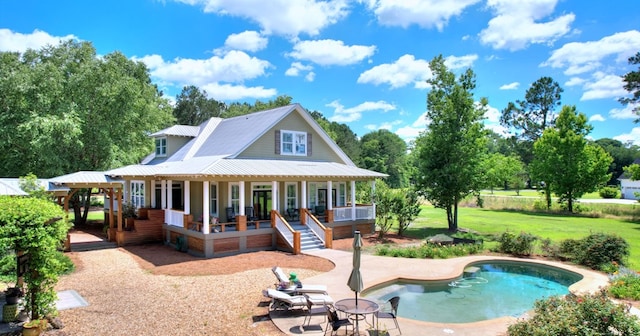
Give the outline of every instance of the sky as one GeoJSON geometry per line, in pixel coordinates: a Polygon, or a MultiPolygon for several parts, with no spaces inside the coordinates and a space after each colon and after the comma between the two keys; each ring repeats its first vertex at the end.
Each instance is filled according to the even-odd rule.
{"type": "Polygon", "coordinates": [[[621,76],[635,68],[628,64],[628,58],[640,51],[640,1],[632,0],[306,0],[164,0],[60,1],[2,0],[0,4],[0,51],[24,51],[29,48],[36,49],[68,39],[91,42],[101,56],[118,50],[129,58],[147,64],[153,81],[173,102],[184,86],[194,85],[207,92],[208,97],[227,103],[265,101],[287,94],[308,110],[321,112],[329,120],[347,124],[359,137],[374,130],[387,129],[409,142],[425,129],[426,98],[429,88],[425,80],[431,78],[428,62],[441,54],[450,70],[458,74],[470,67],[476,74],[475,99],[488,98],[489,104],[484,125],[502,134],[510,133],[499,125],[500,112],[511,101],[522,100],[531,84],[543,76],[550,76],[563,87],[562,103],[574,106],[588,117],[593,129],[591,139],[609,138],[640,145],[640,127],[631,107],[620,104],[617,99],[627,96],[621,76]]]}

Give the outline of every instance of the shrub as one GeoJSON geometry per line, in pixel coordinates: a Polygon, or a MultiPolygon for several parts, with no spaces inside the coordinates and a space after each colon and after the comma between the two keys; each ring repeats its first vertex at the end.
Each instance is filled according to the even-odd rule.
{"type": "Polygon", "coordinates": [[[454,257],[476,254],[483,251],[483,244],[469,244],[449,245],[445,245],[430,243],[425,243],[418,247],[414,246],[408,247],[390,247],[386,245],[380,246],[376,248],[376,255],[385,256],[411,258],[429,258],[433,259],[437,258],[444,259],[454,257]]]}
{"type": "Polygon", "coordinates": [[[517,235],[515,233],[507,231],[502,234],[498,240],[499,244],[498,249],[500,252],[505,253],[512,254],[516,256],[527,256],[533,254],[534,242],[539,238],[534,235],[523,232],[517,235]]]}
{"type": "Polygon", "coordinates": [[[599,190],[599,194],[601,198],[609,199],[618,198],[619,193],[618,192],[618,187],[614,186],[605,186],[599,190]]]}
{"type": "Polygon", "coordinates": [[[564,297],[553,297],[536,302],[534,316],[527,320],[522,320],[508,327],[508,336],[526,336],[569,335],[575,336],[608,335],[615,335],[628,336],[640,334],[640,324],[637,317],[629,314],[625,306],[612,302],[607,296],[605,290],[598,293],[579,296],[570,294],[564,297]]]}
{"type": "Polygon", "coordinates": [[[608,290],[611,295],[616,298],[622,299],[635,300],[640,300],[640,275],[630,270],[625,268],[621,268],[618,273],[611,276],[611,280],[610,285],[608,290]]]}
{"type": "Polygon", "coordinates": [[[618,236],[609,234],[600,233],[592,234],[581,240],[577,250],[575,252],[576,262],[594,269],[601,269],[606,263],[615,262],[619,264],[624,265],[629,255],[629,245],[625,240],[618,236]]]}

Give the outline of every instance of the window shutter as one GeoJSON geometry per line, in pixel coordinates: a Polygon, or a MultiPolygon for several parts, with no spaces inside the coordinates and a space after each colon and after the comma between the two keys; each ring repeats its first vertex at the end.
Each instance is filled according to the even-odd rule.
{"type": "Polygon", "coordinates": [[[281,154],[281,141],[280,130],[275,130],[275,154],[277,154],[277,155],[281,154]]]}
{"type": "Polygon", "coordinates": [[[307,133],[307,156],[312,156],[312,135],[311,133],[307,133]]]}

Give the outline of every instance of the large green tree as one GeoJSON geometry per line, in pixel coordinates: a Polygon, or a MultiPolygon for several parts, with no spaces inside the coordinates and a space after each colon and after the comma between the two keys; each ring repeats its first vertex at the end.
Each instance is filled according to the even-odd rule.
{"type": "Polygon", "coordinates": [[[236,102],[229,104],[226,110],[223,114],[223,118],[227,118],[244,115],[251,113],[275,108],[290,105],[292,101],[292,97],[285,95],[280,95],[276,99],[265,102],[258,100],[255,101],[253,105],[245,102],[236,102]]]}
{"type": "Polygon", "coordinates": [[[611,178],[608,183],[610,185],[614,185],[618,184],[617,179],[623,174],[623,168],[632,164],[636,158],[640,157],[639,147],[631,144],[624,144],[618,140],[607,138],[603,138],[595,141],[595,143],[601,146],[613,159],[613,161],[610,166],[609,171],[611,174],[611,178]]]}
{"type": "MultiPolygon", "coordinates": [[[[629,65],[638,65],[639,67],[637,70],[633,70],[623,76],[623,81],[625,82],[624,87],[630,94],[631,92],[631,97],[624,97],[619,100],[624,104],[634,104],[633,111],[638,115],[640,115],[640,96],[640,51],[633,56],[628,59],[629,65]]],[[[639,123],[640,119],[639,118],[634,121],[639,123]]]]}
{"type": "Polygon", "coordinates": [[[458,203],[468,195],[479,192],[482,187],[482,173],[480,163],[486,150],[486,137],[482,122],[488,101],[484,97],[478,105],[475,101],[472,93],[475,88],[475,75],[469,68],[457,77],[445,66],[443,57],[439,55],[430,62],[433,78],[426,81],[432,86],[427,96],[427,108],[426,117],[430,122],[425,132],[419,136],[416,142],[418,172],[415,178],[417,187],[433,205],[446,211],[449,230],[456,231],[458,227],[458,203]]]}
{"type": "MultiPolygon", "coordinates": [[[[0,176],[17,177],[32,174],[46,178],[83,170],[106,170],[122,165],[135,163],[153,150],[153,142],[147,135],[173,123],[171,106],[150,79],[148,70],[142,62],[132,61],[119,52],[98,56],[94,47],[88,42],[65,41],[55,46],[48,46],[38,50],[28,50],[23,53],[0,52],[0,176]]],[[[73,202],[77,218],[81,218],[79,211],[81,205],[73,202]]]]}
{"type": "Polygon", "coordinates": [[[368,169],[387,174],[390,176],[385,180],[391,188],[397,188],[406,186],[408,182],[408,178],[404,172],[406,161],[406,155],[407,147],[405,142],[396,134],[384,129],[371,132],[364,135],[360,140],[361,146],[361,158],[360,163],[362,168],[368,169]]]}
{"type": "Polygon", "coordinates": [[[567,210],[573,212],[574,201],[586,193],[595,191],[610,179],[609,166],[613,160],[609,154],[601,147],[588,141],[587,137],[593,127],[587,123],[586,115],[577,112],[575,106],[564,106],[556,122],[556,127],[546,129],[542,136],[534,145],[535,158],[531,165],[531,173],[539,180],[549,184],[552,192],[559,197],[559,202],[567,204],[567,210]]]}
{"type": "Polygon", "coordinates": [[[180,94],[176,96],[176,105],[173,110],[173,114],[176,119],[178,124],[196,126],[213,117],[221,117],[226,109],[226,105],[223,103],[207,97],[207,93],[203,89],[202,91],[197,87],[192,85],[190,86],[185,86],[180,94]]]}
{"type": "Polygon", "coordinates": [[[514,155],[506,156],[500,153],[493,153],[485,156],[481,163],[484,174],[485,187],[490,189],[492,193],[494,188],[498,187],[506,189],[510,187],[521,187],[521,183],[524,170],[524,165],[518,156],[514,155]]]}

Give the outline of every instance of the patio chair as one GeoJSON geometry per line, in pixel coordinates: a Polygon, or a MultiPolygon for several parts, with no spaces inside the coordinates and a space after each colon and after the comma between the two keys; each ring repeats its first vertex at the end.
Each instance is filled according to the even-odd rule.
{"type": "MultiPolygon", "coordinates": [[[[353,328],[353,324],[349,318],[339,319],[337,312],[333,307],[326,306],[327,311],[328,323],[331,327],[332,331],[332,335],[336,333],[339,328],[345,326],[348,333],[348,326],[352,326],[353,328]]],[[[326,328],[325,333],[330,329],[326,328]]],[[[355,327],[353,331],[355,334],[355,327]]]]}
{"type": "Polygon", "coordinates": [[[246,207],[245,208],[245,213],[248,222],[253,222],[257,220],[258,220],[258,218],[255,214],[254,212],[254,208],[250,206],[246,207]]]}
{"type": "Polygon", "coordinates": [[[334,301],[329,295],[321,294],[297,295],[290,295],[284,292],[273,289],[263,290],[263,295],[272,299],[269,309],[272,310],[277,310],[281,309],[286,310],[297,308],[306,308],[310,302],[314,305],[333,305],[334,301]]]}
{"type": "Polygon", "coordinates": [[[236,219],[235,218],[236,215],[234,210],[233,207],[229,207],[225,208],[227,220],[229,222],[235,222],[236,219]]]}
{"type": "Polygon", "coordinates": [[[304,326],[309,326],[311,322],[312,317],[315,315],[323,315],[323,322],[327,322],[327,317],[326,312],[328,309],[326,304],[322,304],[318,305],[319,301],[314,301],[310,299],[308,295],[304,295],[307,299],[307,317],[306,315],[302,325],[304,331],[304,326]]]}
{"type": "MultiPolygon", "coordinates": [[[[296,287],[292,286],[287,289],[294,293],[319,294],[327,294],[327,287],[324,285],[307,285],[303,284],[302,287],[296,287]]],[[[285,283],[289,283],[289,278],[283,270],[277,266],[273,266],[272,271],[278,280],[278,284],[285,283]]]]}
{"type": "MultiPolygon", "coordinates": [[[[376,313],[376,317],[379,321],[379,319],[393,319],[395,324],[396,328],[390,328],[393,329],[398,329],[401,335],[401,331],[399,325],[397,321],[397,313],[400,297],[395,296],[388,300],[388,302],[390,309],[381,310],[376,313]]],[[[388,305],[385,305],[385,309],[386,307],[388,305]]]]}
{"type": "Polygon", "coordinates": [[[286,210],[289,220],[294,221],[299,219],[299,217],[298,210],[296,209],[289,208],[286,210]]]}
{"type": "Polygon", "coordinates": [[[321,217],[325,216],[325,206],[315,206],[314,212],[316,217],[321,217]]]}

